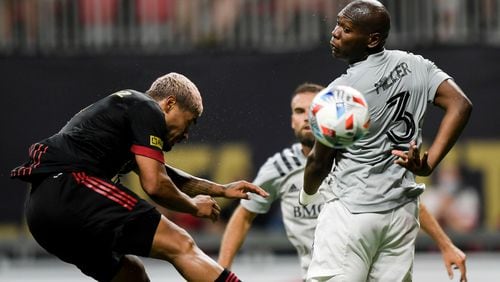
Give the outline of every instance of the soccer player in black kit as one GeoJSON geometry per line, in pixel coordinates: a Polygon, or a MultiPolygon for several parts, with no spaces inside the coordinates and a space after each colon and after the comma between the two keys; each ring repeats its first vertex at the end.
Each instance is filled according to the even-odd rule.
{"type": "Polygon", "coordinates": [[[117,175],[133,170],[139,175],[141,186],[151,199],[163,207],[205,218],[217,220],[221,209],[212,197],[221,197],[247,199],[247,191],[267,196],[266,191],[244,180],[222,185],[195,177],[174,168],[165,165],[163,151],[170,151],[173,145],[187,138],[189,128],[203,112],[202,97],[194,83],[181,74],[170,73],[157,79],[146,93],[129,90],[119,91],[98,101],[79,112],[55,135],[31,145],[28,162],[12,170],[11,176],[31,183],[31,191],[26,206],[27,221],[30,231],[41,246],[64,261],[75,265],[85,274],[99,281],[149,281],[143,264],[136,256],[142,256],[165,260],[172,264],[187,281],[239,281],[235,274],[223,268],[198,248],[188,233],[162,215],[149,203],[113,179],[117,175]]]}

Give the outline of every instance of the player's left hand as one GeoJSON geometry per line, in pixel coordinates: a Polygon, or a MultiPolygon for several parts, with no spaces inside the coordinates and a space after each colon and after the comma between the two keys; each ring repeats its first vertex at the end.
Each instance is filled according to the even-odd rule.
{"type": "Polygon", "coordinates": [[[246,181],[241,180],[243,181],[238,181],[234,182],[224,185],[226,188],[224,191],[224,197],[229,198],[244,199],[248,199],[248,192],[254,193],[259,195],[263,197],[266,197],[270,195],[264,190],[258,186],[255,185],[246,181]]]}
{"type": "Polygon", "coordinates": [[[441,250],[444,262],[450,279],[453,279],[453,269],[459,269],[460,273],[460,282],[467,282],[466,271],[466,255],[459,249],[456,246],[452,245],[450,247],[444,250],[441,250]]]}
{"type": "Polygon", "coordinates": [[[411,141],[410,146],[408,152],[403,151],[399,150],[392,150],[391,153],[399,158],[394,161],[394,163],[398,164],[413,172],[415,175],[422,176],[427,176],[432,173],[432,169],[428,163],[428,151],[424,152],[423,156],[420,158],[420,151],[416,145],[415,141],[411,141]]]}

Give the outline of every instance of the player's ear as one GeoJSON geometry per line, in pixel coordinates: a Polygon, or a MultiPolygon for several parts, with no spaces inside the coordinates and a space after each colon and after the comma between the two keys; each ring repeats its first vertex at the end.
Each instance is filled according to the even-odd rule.
{"type": "Polygon", "coordinates": [[[176,98],[173,96],[167,96],[165,99],[165,109],[164,109],[167,113],[172,110],[172,109],[176,103],[176,98]]]}
{"type": "Polygon", "coordinates": [[[367,47],[371,49],[377,47],[382,41],[382,37],[380,33],[370,33],[368,37],[368,43],[367,47]]]}

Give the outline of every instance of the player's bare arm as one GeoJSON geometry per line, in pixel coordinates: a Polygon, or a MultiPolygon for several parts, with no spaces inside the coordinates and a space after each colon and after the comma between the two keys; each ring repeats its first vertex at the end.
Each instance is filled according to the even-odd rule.
{"type": "Polygon", "coordinates": [[[316,141],[312,149],[307,158],[304,174],[304,190],[308,195],[312,195],[316,193],[322,182],[331,170],[333,163],[335,154],[335,150],[324,145],[316,141]]]}
{"type": "Polygon", "coordinates": [[[196,177],[176,168],[166,165],[165,167],[168,175],[181,191],[190,196],[203,195],[209,195],[215,197],[222,197],[234,199],[248,199],[247,193],[255,193],[261,196],[265,197],[269,196],[267,192],[261,188],[253,184],[246,181],[238,181],[223,185],[212,182],[208,180],[196,177]]]}
{"type": "Polygon", "coordinates": [[[422,229],[435,241],[441,252],[443,257],[444,263],[450,279],[453,279],[453,272],[452,267],[458,268],[460,272],[460,282],[467,282],[466,269],[466,256],[460,249],[455,246],[451,240],[446,234],[441,227],[434,217],[429,213],[424,205],[420,202],[419,209],[419,217],[422,229]]]}
{"type": "Polygon", "coordinates": [[[440,84],[435,95],[434,104],[444,110],[445,113],[436,136],[428,151],[421,157],[418,148],[418,144],[412,143],[408,152],[394,150],[392,153],[400,158],[394,162],[401,165],[419,176],[427,176],[431,174],[435,168],[453,146],[466,124],[472,111],[472,103],[453,80],[448,79],[440,84]]]}
{"type": "Polygon", "coordinates": [[[234,258],[236,254],[243,244],[248,232],[252,225],[252,223],[257,214],[247,210],[243,206],[239,205],[233,213],[227,225],[224,233],[222,238],[218,261],[220,265],[229,269],[233,262],[234,258]]]}
{"type": "Polygon", "coordinates": [[[206,195],[200,195],[192,198],[178,189],[175,184],[166,172],[164,165],[156,160],[146,157],[137,154],[135,158],[136,159],[141,186],[151,199],[163,207],[174,210],[191,214],[198,217],[209,218],[213,220],[217,220],[220,213],[220,208],[214,199],[206,195]]]}

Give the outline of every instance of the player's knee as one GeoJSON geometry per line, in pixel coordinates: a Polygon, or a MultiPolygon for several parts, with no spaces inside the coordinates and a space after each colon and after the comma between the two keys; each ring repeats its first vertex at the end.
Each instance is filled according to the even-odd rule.
{"type": "Polygon", "coordinates": [[[197,246],[191,236],[183,230],[182,231],[163,237],[155,242],[151,253],[152,257],[163,259],[170,261],[174,260],[181,256],[190,255],[196,253],[197,246]]]}
{"type": "Polygon", "coordinates": [[[122,265],[117,275],[113,278],[112,282],[133,282],[131,281],[138,282],[150,282],[150,280],[146,273],[145,268],[142,262],[135,256],[127,255],[122,258],[122,265]]]}
{"type": "Polygon", "coordinates": [[[197,247],[192,237],[187,234],[183,235],[185,236],[181,236],[178,241],[176,253],[180,255],[183,254],[188,254],[193,252],[197,247]]]}

